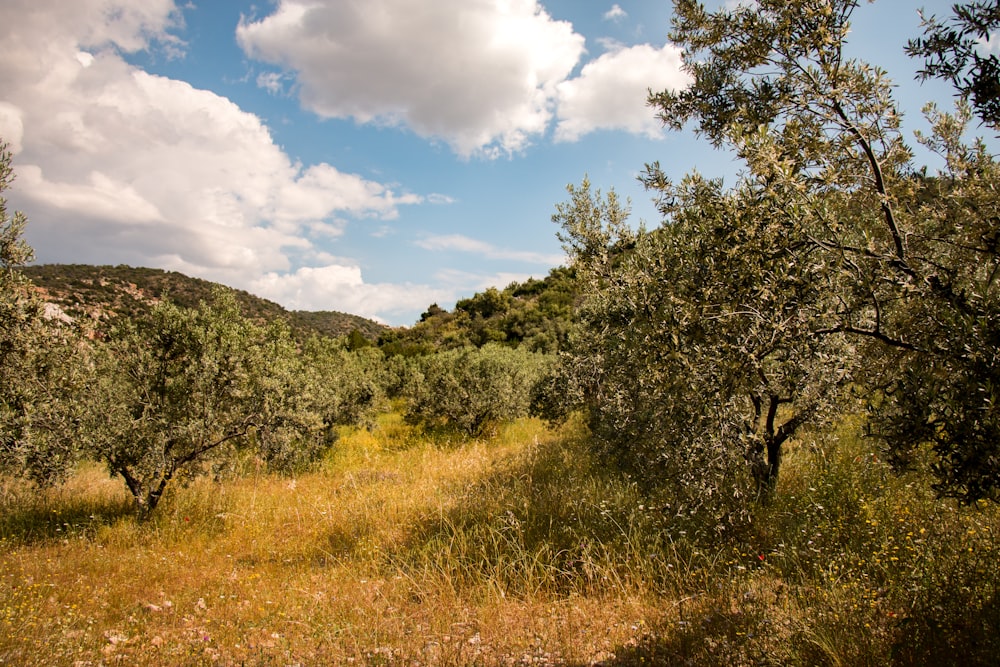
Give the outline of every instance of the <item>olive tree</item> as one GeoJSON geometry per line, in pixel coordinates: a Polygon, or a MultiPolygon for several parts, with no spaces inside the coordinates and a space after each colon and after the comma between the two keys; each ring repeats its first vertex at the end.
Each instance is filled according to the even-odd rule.
{"type": "Polygon", "coordinates": [[[259,325],[243,317],[231,292],[219,291],[214,303],[187,310],[166,301],[157,304],[147,315],[116,328],[105,345],[97,376],[102,388],[97,394],[97,423],[92,424],[94,454],[106,463],[111,474],[121,476],[133,497],[140,516],[153,511],[172,480],[180,476],[191,476],[231,459],[238,449],[257,446],[262,459],[293,464],[302,458],[293,448],[303,448],[312,455],[329,441],[313,390],[304,383],[298,352],[284,324],[259,325]]]}
{"type": "MultiPolygon", "coordinates": [[[[554,216],[584,287],[581,330],[569,360],[565,395],[587,408],[598,443],[634,473],[654,484],[666,485],[693,512],[713,498],[747,496],[747,489],[768,492],[778,475],[783,444],[805,425],[820,424],[837,410],[849,410],[844,389],[860,387],[869,405],[870,432],[885,442],[892,460],[903,466],[925,445],[932,446],[939,491],[968,500],[995,496],[1000,480],[1000,419],[995,409],[998,385],[996,292],[998,229],[995,162],[980,142],[967,146],[961,140],[970,116],[966,106],[949,115],[928,107],[933,133],[917,138],[941,156],[946,167],[934,176],[913,164],[885,72],[843,55],[854,0],[769,0],[711,12],[693,0],[677,0],[672,39],[685,48],[685,66],[694,81],[688,89],[652,94],[649,101],[670,128],[690,124],[714,145],[732,150],[746,167],[732,187],[694,174],[674,184],[654,162],[642,178],[657,197],[664,222],[658,230],[630,232],[615,198],[590,197],[586,182],[554,216]]],[[[717,503],[715,514],[728,515],[727,503],[717,503]]]]}
{"type": "MultiPolygon", "coordinates": [[[[87,350],[72,327],[45,319],[44,305],[18,268],[32,260],[32,249],[21,239],[27,220],[22,212],[8,213],[6,199],[0,195],[0,470],[27,477],[40,484],[51,484],[65,477],[78,460],[80,435],[79,428],[84,411],[79,401],[88,379],[87,350]]],[[[12,155],[5,143],[0,143],[0,194],[8,188],[13,179],[12,155]]]]}
{"type": "Polygon", "coordinates": [[[408,399],[407,418],[412,422],[435,426],[450,426],[471,435],[481,434],[489,427],[527,415],[533,387],[543,372],[548,359],[543,355],[518,348],[511,348],[495,344],[488,344],[480,348],[466,348],[439,352],[423,358],[405,390],[408,399]]]}
{"type": "Polygon", "coordinates": [[[393,382],[383,354],[375,347],[369,345],[354,350],[352,344],[325,337],[311,337],[303,347],[302,354],[303,374],[312,393],[316,407],[328,428],[338,425],[370,425],[378,412],[386,406],[388,386],[393,382]]]}
{"type": "MultiPolygon", "coordinates": [[[[1000,372],[996,357],[998,240],[1000,236],[995,161],[980,141],[967,146],[961,138],[971,116],[966,105],[949,115],[928,107],[934,131],[917,139],[941,156],[944,167],[934,176],[916,164],[901,136],[898,113],[885,72],[843,54],[855,0],[769,0],[711,13],[692,0],[677,0],[673,39],[685,48],[685,61],[695,83],[685,91],[657,93],[649,99],[667,125],[678,128],[689,122],[716,145],[732,148],[748,167],[746,177],[781,195],[784,203],[770,214],[788,226],[785,244],[803,244],[823,271],[817,277],[826,297],[812,319],[816,336],[845,335],[855,348],[855,378],[865,386],[871,405],[871,432],[885,442],[893,459],[902,466],[925,444],[932,447],[939,491],[968,501],[996,496],[1000,483],[1000,421],[996,413],[1000,372]]],[[[646,182],[668,199],[675,197],[672,185],[653,167],[646,182]]]]}
{"type": "Polygon", "coordinates": [[[804,424],[817,422],[828,414],[850,375],[842,362],[843,336],[816,336],[812,315],[824,302],[820,278],[825,269],[815,262],[806,246],[787,242],[787,224],[771,213],[783,203],[778,195],[749,181],[727,192],[719,182],[692,175],[676,188],[670,223],[653,230],[632,231],[626,223],[627,212],[612,191],[605,200],[585,182],[553,216],[582,283],[581,324],[561,365],[562,381],[553,393],[574,400],[586,413],[598,452],[660,498],[676,517],[695,517],[721,531],[743,520],[749,499],[770,491],[778,477],[783,446],[804,424]]]}

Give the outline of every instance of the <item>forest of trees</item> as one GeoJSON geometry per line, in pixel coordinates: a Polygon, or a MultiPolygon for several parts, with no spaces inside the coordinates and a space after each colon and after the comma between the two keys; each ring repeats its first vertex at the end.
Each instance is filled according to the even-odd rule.
{"type": "MultiPolygon", "coordinates": [[[[685,90],[654,92],[649,103],[669,128],[692,127],[713,146],[731,151],[743,167],[735,184],[694,173],[674,183],[652,162],[641,178],[658,200],[662,221],[653,229],[630,225],[627,204],[582,182],[552,216],[571,261],[543,278],[475,294],[448,311],[433,304],[411,328],[342,336],[293,336],[286,321],[243,312],[234,293],[221,290],[195,304],[166,300],[118,319],[106,335],[89,337],[82,327],[44,319],[41,300],[20,269],[32,259],[22,238],[26,217],[0,207],[0,466],[43,485],[59,483],[84,458],[102,462],[127,485],[140,515],[153,511],[171,480],[201,473],[220,475],[240,456],[253,456],[276,470],[302,469],[335,445],[337,425],[367,423],[394,400],[414,423],[474,434],[532,411],[557,422],[575,413],[586,417],[594,450],[652,494],[721,525],[740,521],[751,501],[768,497],[780,473],[784,444],[807,429],[823,429],[847,415],[863,415],[867,431],[900,470],[926,462],[940,494],[969,502],[1000,499],[1000,349],[998,165],[983,142],[970,136],[974,119],[997,126],[997,58],[976,51],[975,41],[1000,25],[995,5],[974,3],[960,7],[949,22],[930,17],[909,51],[925,62],[919,76],[945,78],[956,85],[956,109],[925,108],[932,130],[916,139],[937,161],[932,168],[918,163],[900,128],[900,114],[885,72],[843,55],[854,0],[767,0],[710,13],[693,0],[677,0],[671,40],[683,48],[694,83],[685,90]]],[[[0,154],[0,192],[14,179],[11,152],[0,154]]]]}

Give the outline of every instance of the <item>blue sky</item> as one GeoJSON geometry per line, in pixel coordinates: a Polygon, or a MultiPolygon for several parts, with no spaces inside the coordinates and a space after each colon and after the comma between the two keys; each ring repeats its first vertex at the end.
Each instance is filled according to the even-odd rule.
{"type": "MultiPolygon", "coordinates": [[[[546,273],[564,260],[550,218],[568,183],[579,183],[586,173],[596,187],[632,197],[635,221],[657,222],[652,204],[635,179],[645,163],[657,160],[676,178],[694,169],[709,175],[733,175],[732,163],[689,133],[665,134],[644,104],[646,89],[683,86],[679,54],[668,41],[670,2],[581,0],[200,0],[5,0],[0,7],[0,135],[14,150],[17,179],[8,199],[29,217],[27,236],[39,262],[126,264],[176,270],[250,291],[293,309],[346,311],[397,325],[411,325],[432,301],[449,309],[459,297],[546,273]]],[[[919,33],[918,7],[946,15],[951,1],[882,0],[855,10],[850,52],[886,69],[897,84],[908,136],[921,125],[920,108],[928,98],[947,104],[951,91],[941,83],[914,83],[915,64],[901,52],[907,39],[919,33]]]]}

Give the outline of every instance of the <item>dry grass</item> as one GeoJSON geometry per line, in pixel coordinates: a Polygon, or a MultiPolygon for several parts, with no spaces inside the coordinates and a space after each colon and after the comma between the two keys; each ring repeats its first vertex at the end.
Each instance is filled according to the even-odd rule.
{"type": "Polygon", "coordinates": [[[323,470],[294,479],[257,475],[222,483],[199,480],[167,497],[152,522],[136,523],[119,481],[107,479],[99,469],[84,469],[66,488],[39,495],[10,483],[5,490],[6,516],[0,560],[0,662],[7,664],[347,664],[474,664],[590,662],[628,641],[656,610],[654,600],[568,596],[540,591],[509,595],[487,581],[461,586],[412,552],[427,550],[419,541],[460,512],[471,487],[517,460],[527,446],[543,446],[554,437],[534,422],[522,422],[488,441],[401,443],[409,430],[391,416],[375,432],[349,431],[323,470]]]}
{"type": "MultiPolygon", "coordinates": [[[[220,483],[202,479],[172,492],[149,523],[134,520],[121,484],[94,468],[83,468],[66,488],[39,493],[9,481],[0,491],[0,664],[446,665],[833,664],[918,664],[929,657],[956,656],[952,644],[996,635],[996,511],[991,508],[964,510],[935,500],[919,482],[891,477],[874,456],[848,437],[825,450],[803,447],[792,453],[776,502],[759,510],[758,529],[747,541],[712,545],[664,541],[661,517],[647,508],[631,486],[590,462],[577,431],[549,432],[537,421],[521,421],[484,440],[463,441],[416,432],[388,414],[374,431],[346,430],[338,447],[318,471],[295,479],[255,474],[220,483]],[[971,607],[978,618],[962,625],[971,607]]],[[[967,663],[992,653],[966,652],[967,663]]]]}

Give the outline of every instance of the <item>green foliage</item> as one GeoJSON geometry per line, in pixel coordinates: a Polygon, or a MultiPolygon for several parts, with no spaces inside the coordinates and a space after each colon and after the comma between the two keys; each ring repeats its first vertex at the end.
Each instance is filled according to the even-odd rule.
{"type": "Polygon", "coordinates": [[[450,312],[433,303],[412,328],[387,331],[380,339],[379,346],[387,356],[419,356],[439,350],[458,349],[469,345],[481,347],[489,343],[500,343],[510,346],[523,346],[535,352],[555,352],[564,345],[572,324],[573,312],[572,307],[576,293],[575,281],[571,270],[557,266],[542,280],[530,279],[523,283],[513,283],[503,290],[493,288],[458,301],[454,310],[450,312]]]}
{"type": "MultiPolygon", "coordinates": [[[[15,353],[7,355],[0,366],[0,381],[3,387],[0,403],[0,470],[28,478],[39,486],[48,486],[64,481],[81,458],[89,435],[84,427],[87,419],[87,397],[92,383],[91,350],[75,329],[41,320],[36,320],[18,332],[24,339],[25,346],[15,353]]],[[[12,342],[9,330],[6,343],[12,342]]]]}
{"type": "Polygon", "coordinates": [[[1000,265],[1000,201],[995,186],[1000,175],[1000,166],[981,142],[968,147],[961,139],[971,115],[964,106],[954,115],[940,114],[931,107],[928,114],[934,125],[934,135],[920,139],[943,157],[947,167],[936,178],[914,177],[904,228],[908,239],[904,267],[875,274],[895,279],[900,296],[884,311],[881,329],[888,338],[905,342],[888,355],[875,347],[868,381],[874,392],[870,405],[872,434],[884,440],[897,467],[907,467],[926,444],[931,444],[935,458],[933,469],[940,492],[971,502],[981,498],[1000,499],[1000,414],[995,407],[1000,397],[1000,298],[995,281],[1000,265]]]}
{"type": "MultiPolygon", "coordinates": [[[[5,198],[0,197],[0,470],[28,477],[40,485],[47,485],[65,478],[77,461],[79,446],[79,425],[83,410],[78,401],[87,381],[86,350],[73,331],[56,322],[46,321],[44,306],[20,270],[21,266],[32,259],[32,250],[21,238],[27,220],[21,212],[8,215],[5,198]]],[[[0,194],[8,188],[13,178],[10,153],[5,144],[0,144],[0,194]]]]}
{"type": "Polygon", "coordinates": [[[302,351],[302,364],[307,384],[316,396],[317,409],[321,412],[324,423],[329,427],[336,425],[368,425],[373,423],[377,414],[386,408],[386,394],[393,381],[382,354],[374,347],[366,346],[353,351],[338,341],[322,337],[313,337],[306,342],[302,351]]]}
{"type": "MultiPolygon", "coordinates": [[[[678,1],[672,38],[686,48],[686,64],[696,83],[684,91],[659,93],[650,98],[664,120],[675,128],[690,121],[716,145],[731,147],[748,167],[731,193],[713,195],[713,199],[739,198],[736,209],[708,208],[691,200],[689,182],[673,186],[654,164],[646,174],[646,184],[661,194],[661,209],[671,225],[685,226],[693,202],[696,216],[716,220],[744,217],[736,236],[724,232],[718,243],[731,245],[723,252],[744,258],[724,271],[738,270],[765,299],[737,301],[718,311],[710,296],[695,303],[711,316],[744,312],[766,324],[757,339],[763,348],[748,347],[750,360],[760,360],[754,349],[777,351],[794,381],[787,389],[806,397],[828,397],[828,388],[853,377],[872,398],[872,432],[886,443],[900,467],[922,443],[933,442],[940,491],[969,501],[994,495],[998,484],[996,421],[993,417],[999,368],[995,354],[997,226],[994,161],[981,144],[966,147],[960,139],[970,116],[965,109],[952,116],[929,109],[934,134],[919,139],[943,157],[947,169],[931,180],[915,167],[899,132],[899,117],[883,72],[843,56],[853,2],[769,2],[710,13],[694,2],[678,1]]],[[[797,408],[792,420],[811,411],[797,408]]],[[[700,330],[684,346],[699,342],[700,330]]]]}
{"type": "Polygon", "coordinates": [[[359,329],[353,329],[348,335],[346,344],[348,349],[352,351],[358,350],[365,347],[371,346],[372,342],[367,339],[359,329]]]}
{"type": "Polygon", "coordinates": [[[233,294],[219,291],[213,304],[186,310],[166,301],[156,305],[147,316],[118,326],[106,344],[98,368],[99,391],[95,392],[94,455],[106,463],[111,474],[122,476],[141,515],[153,511],[172,478],[200,474],[214,465],[216,471],[231,462],[236,449],[255,444],[262,459],[281,465],[297,465],[320,454],[331,443],[324,419],[325,397],[318,396],[308,382],[287,328],[280,324],[258,326],[242,316],[233,294]]]}
{"type": "Polygon", "coordinates": [[[925,32],[924,36],[910,40],[906,49],[910,57],[924,58],[924,68],[918,72],[919,79],[938,78],[951,82],[962,99],[969,101],[982,121],[994,127],[1000,126],[1000,61],[994,53],[984,52],[983,45],[1000,27],[1000,8],[994,0],[979,1],[953,5],[953,15],[947,23],[933,15],[929,18],[922,13],[922,21],[925,32]]]}
{"type": "Polygon", "coordinates": [[[677,520],[691,520],[714,531],[726,531],[748,519],[749,499],[774,487],[784,444],[802,424],[827,412],[845,376],[838,363],[835,337],[817,338],[803,313],[820,298],[809,275],[812,265],[783,244],[786,231],[779,220],[761,213],[773,204],[766,191],[723,192],[720,183],[691,177],[677,189],[677,216],[662,229],[634,234],[625,224],[625,214],[612,193],[603,202],[599,192],[591,194],[586,180],[581,188],[571,188],[572,204],[560,207],[554,220],[562,225],[564,242],[584,282],[585,296],[580,312],[581,328],[562,367],[563,379],[548,394],[576,399],[587,414],[598,452],[642,484],[677,520]]]}
{"type": "Polygon", "coordinates": [[[545,355],[488,343],[483,348],[468,348],[439,352],[421,359],[406,391],[408,400],[407,417],[410,421],[431,426],[449,426],[469,434],[481,434],[485,429],[527,414],[533,386],[544,372],[548,359],[545,355]]]}

